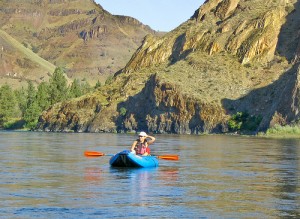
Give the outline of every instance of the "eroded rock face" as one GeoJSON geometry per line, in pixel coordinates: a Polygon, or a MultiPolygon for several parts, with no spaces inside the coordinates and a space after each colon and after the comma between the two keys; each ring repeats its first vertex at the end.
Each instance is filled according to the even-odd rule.
{"type": "Polygon", "coordinates": [[[268,61],[273,58],[278,40],[278,36],[285,17],[287,13],[285,9],[286,4],[279,1],[276,4],[270,3],[269,6],[261,7],[261,1],[250,2],[243,0],[227,0],[223,1],[217,0],[212,1],[207,1],[186,24],[191,26],[183,30],[177,28],[172,35],[167,35],[161,39],[156,39],[150,36],[145,39],[143,44],[136,52],[125,68],[125,72],[134,71],[141,68],[169,61],[175,62],[183,58],[189,53],[197,50],[204,51],[211,55],[215,53],[224,52],[230,53],[239,57],[241,63],[245,64],[251,61],[268,61]]]}
{"type": "Polygon", "coordinates": [[[293,73],[292,72],[288,80],[286,81],[285,85],[282,89],[280,94],[278,96],[278,101],[276,101],[274,106],[273,107],[273,111],[269,112],[271,113],[271,118],[270,122],[265,126],[270,127],[272,127],[277,124],[282,126],[285,125],[296,122],[299,120],[300,105],[300,71],[299,64],[298,64],[294,67],[298,66],[297,70],[293,73]]]}
{"type": "Polygon", "coordinates": [[[147,130],[152,132],[161,133],[193,134],[213,131],[220,132],[227,127],[220,125],[224,123],[226,117],[222,108],[212,104],[204,104],[192,98],[182,94],[181,90],[176,86],[169,83],[163,82],[154,74],[149,80],[142,92],[121,105],[128,109],[126,116],[124,119],[124,126],[120,129],[133,130],[137,129],[142,130],[147,130]]]}
{"type": "Polygon", "coordinates": [[[58,105],[42,115],[39,128],[46,130],[62,131],[66,130],[100,132],[144,130],[157,133],[175,133],[182,134],[213,133],[226,132],[228,119],[237,112],[247,112],[252,116],[262,116],[262,120],[256,131],[263,131],[276,124],[285,125],[299,120],[300,99],[299,84],[299,41],[300,7],[298,1],[263,1],[259,0],[249,1],[244,0],[234,1],[211,0],[205,3],[195,14],[191,19],[170,33],[161,38],[148,35],[141,46],[136,52],[124,69],[115,78],[114,83],[101,91],[112,94],[105,97],[110,102],[105,104],[96,101],[97,97],[92,102],[90,97],[83,98],[77,102],[73,102],[75,109],[70,109],[67,104],[58,105]],[[180,66],[180,76],[169,66],[180,66]],[[191,83],[198,85],[193,87],[193,91],[184,88],[191,83]],[[188,82],[179,84],[172,77],[188,82]],[[163,66],[157,74],[154,66],[163,66]],[[86,100],[90,106],[79,104],[86,100]],[[205,55],[204,60],[197,57],[205,55]],[[199,92],[198,96],[191,92],[199,92]],[[134,86],[139,84],[139,90],[134,86]]]}
{"type": "Polygon", "coordinates": [[[116,108],[125,107],[127,111],[123,116],[116,114],[115,106],[110,106],[102,108],[96,98],[85,98],[79,101],[56,105],[42,115],[39,120],[38,130],[52,131],[61,132],[65,131],[86,132],[108,132],[119,131],[146,130],[151,132],[160,133],[194,134],[226,131],[226,118],[225,111],[219,106],[207,103],[203,103],[182,94],[179,88],[169,83],[161,82],[157,76],[153,74],[150,78],[145,87],[140,93],[124,102],[119,104],[116,108]]]}
{"type": "Polygon", "coordinates": [[[235,10],[237,6],[240,1],[241,0],[224,0],[219,3],[216,8],[215,15],[219,17],[222,21],[223,20],[229,16],[227,15],[229,15],[235,10]]]}
{"type": "Polygon", "coordinates": [[[101,106],[98,100],[94,97],[90,98],[89,97],[76,101],[72,101],[67,103],[61,104],[57,104],[52,107],[47,111],[45,111],[39,119],[39,124],[38,122],[37,130],[51,131],[58,132],[63,132],[63,131],[67,132],[71,131],[80,132],[86,132],[91,122],[97,113],[101,111],[101,106]]]}

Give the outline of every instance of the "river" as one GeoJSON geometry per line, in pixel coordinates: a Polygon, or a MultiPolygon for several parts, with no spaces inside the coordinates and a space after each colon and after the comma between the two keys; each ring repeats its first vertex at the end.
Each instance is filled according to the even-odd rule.
{"type": "Polygon", "coordinates": [[[179,161],[160,160],[160,166],[156,168],[144,169],[127,169],[113,168],[109,166],[109,156],[88,158],[83,155],[85,150],[90,150],[113,154],[125,149],[129,149],[136,136],[123,134],[61,133],[25,132],[0,132],[0,153],[1,161],[0,184],[0,218],[157,218],[300,218],[300,139],[273,139],[253,137],[214,135],[195,136],[185,135],[156,135],[156,141],[151,147],[152,153],[157,155],[170,154],[177,154],[181,156],[179,161]]]}

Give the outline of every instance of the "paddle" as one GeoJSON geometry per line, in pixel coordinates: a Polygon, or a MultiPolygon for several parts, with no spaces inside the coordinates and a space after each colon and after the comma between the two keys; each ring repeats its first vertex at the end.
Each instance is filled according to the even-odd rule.
{"type": "Polygon", "coordinates": [[[151,154],[151,156],[155,156],[159,159],[170,160],[179,160],[179,155],[172,154],[164,155],[155,155],[151,154]]]}
{"type": "MultiPolygon", "coordinates": [[[[115,156],[112,154],[105,154],[101,152],[93,151],[85,151],[84,154],[85,156],[90,157],[108,156],[115,156]]],[[[152,155],[150,156],[155,156],[159,159],[170,160],[179,160],[179,155],[167,154],[169,155],[152,155]]]]}
{"type": "Polygon", "coordinates": [[[85,156],[90,157],[105,156],[114,156],[114,154],[105,154],[101,152],[93,151],[85,151],[84,154],[85,156]]]}

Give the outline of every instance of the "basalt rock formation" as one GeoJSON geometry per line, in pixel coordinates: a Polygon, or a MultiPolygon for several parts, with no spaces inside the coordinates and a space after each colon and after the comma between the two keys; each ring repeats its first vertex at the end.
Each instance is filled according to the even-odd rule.
{"type": "MultiPolygon", "coordinates": [[[[195,134],[200,133],[228,132],[228,121],[231,116],[239,112],[247,112],[252,118],[261,117],[254,132],[263,131],[276,124],[284,125],[297,122],[299,118],[299,73],[300,37],[299,33],[300,19],[300,2],[296,0],[289,1],[285,0],[268,1],[256,0],[251,1],[243,0],[208,0],[198,9],[190,19],[171,32],[161,37],[148,35],[122,71],[117,72],[112,82],[95,93],[82,98],[96,98],[101,106],[93,107],[88,124],[83,126],[81,121],[79,126],[69,125],[67,121],[60,127],[51,128],[57,119],[58,112],[67,115],[70,111],[65,109],[66,103],[60,103],[53,109],[43,113],[40,119],[38,129],[43,130],[61,131],[65,130],[97,132],[142,130],[159,133],[195,134]]],[[[85,108],[74,107],[81,113],[78,118],[85,118],[85,108]]],[[[73,100],[72,104],[78,105],[82,100],[73,100]]]]}
{"type": "Polygon", "coordinates": [[[108,76],[112,76],[115,72],[123,68],[129,60],[133,53],[140,45],[144,37],[149,33],[156,34],[151,28],[130,17],[120,16],[113,16],[92,0],[66,0],[62,1],[44,0],[2,0],[0,4],[0,85],[7,83],[13,85],[31,80],[39,83],[48,79],[49,75],[53,73],[55,67],[63,67],[69,78],[85,79],[93,85],[99,80],[103,83],[108,76]],[[40,62],[40,58],[48,62],[47,67],[40,62]]]}
{"type": "Polygon", "coordinates": [[[191,19],[172,33],[161,39],[156,39],[152,37],[146,38],[143,44],[137,51],[131,60],[126,66],[125,71],[134,71],[140,68],[162,63],[166,61],[171,61],[175,62],[185,57],[190,53],[196,50],[205,52],[211,55],[215,53],[227,52],[237,57],[242,64],[252,61],[260,61],[265,62],[273,59],[281,27],[285,21],[286,11],[286,5],[280,1],[272,2],[256,8],[255,4],[261,4],[261,0],[251,1],[241,1],[233,0],[223,1],[208,1],[197,11],[191,19]]]}

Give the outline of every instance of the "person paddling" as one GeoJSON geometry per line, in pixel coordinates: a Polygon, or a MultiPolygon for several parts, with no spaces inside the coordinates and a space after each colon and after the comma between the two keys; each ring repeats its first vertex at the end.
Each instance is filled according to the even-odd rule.
{"type": "Polygon", "coordinates": [[[136,154],[145,156],[150,155],[150,150],[149,145],[153,143],[155,141],[155,137],[147,135],[146,133],[142,131],[142,132],[139,133],[139,138],[134,141],[131,147],[131,152],[135,152],[136,154]],[[150,139],[149,141],[147,140],[148,138],[150,139]]]}

